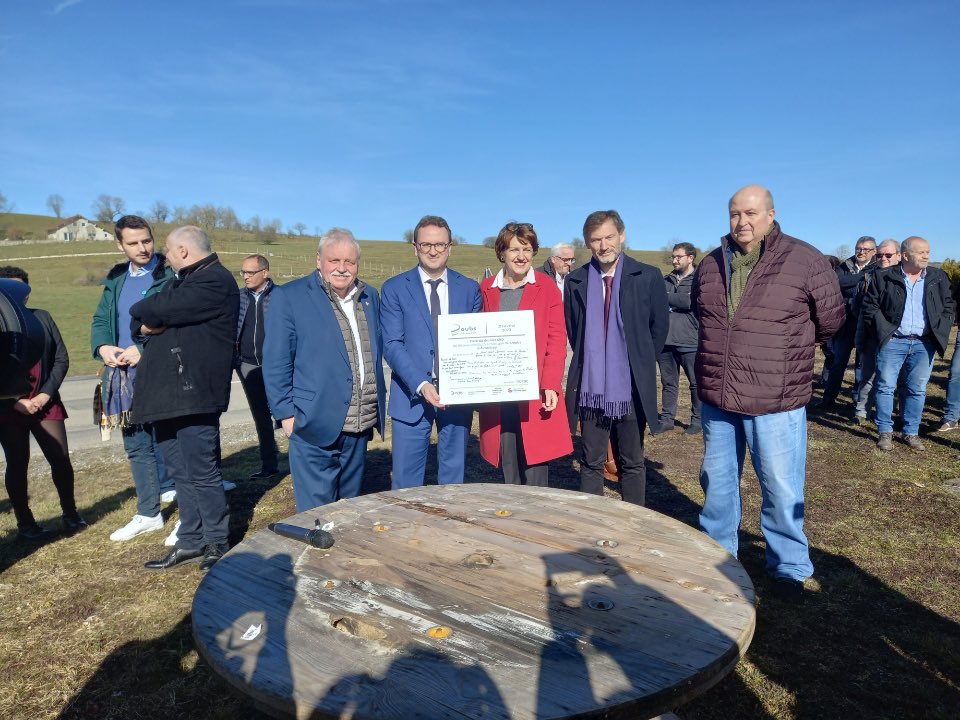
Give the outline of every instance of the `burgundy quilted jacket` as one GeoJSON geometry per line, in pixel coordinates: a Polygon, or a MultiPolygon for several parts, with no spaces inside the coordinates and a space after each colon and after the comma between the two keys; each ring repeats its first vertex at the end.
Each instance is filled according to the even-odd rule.
{"type": "Polygon", "coordinates": [[[733,320],[728,323],[727,310],[729,272],[728,247],[733,241],[729,235],[722,238],[720,247],[701,260],[694,283],[693,300],[700,319],[699,343],[696,364],[697,392],[703,401],[728,411],[754,416],[802,408],[810,400],[815,349],[818,344],[831,338],[844,324],[845,310],[836,275],[823,255],[807,243],[782,233],[777,223],[767,239],[759,261],[751,273],[733,320]]]}

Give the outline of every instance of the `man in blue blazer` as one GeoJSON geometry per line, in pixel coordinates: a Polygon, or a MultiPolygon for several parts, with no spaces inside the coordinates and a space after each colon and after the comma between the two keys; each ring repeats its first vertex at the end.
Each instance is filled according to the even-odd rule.
{"type": "Polygon", "coordinates": [[[357,279],[360,248],[351,231],[333,227],[319,240],[317,272],[274,289],[266,322],[266,335],[263,350],[263,377],[270,408],[289,439],[289,458],[297,512],[359,494],[364,473],[366,448],[375,426],[383,437],[385,419],[385,389],[377,291],[357,279]]]}
{"type": "Polygon", "coordinates": [[[448,268],[452,236],[448,223],[440,216],[424,216],[414,229],[413,242],[418,266],[388,280],[382,285],[381,330],[385,357],[392,370],[389,410],[392,422],[393,489],[422,486],[433,423],[438,431],[438,482],[443,483],[463,483],[466,446],[472,422],[473,407],[467,406],[444,406],[439,400],[436,325],[438,315],[478,312],[482,304],[478,283],[448,268]]]}

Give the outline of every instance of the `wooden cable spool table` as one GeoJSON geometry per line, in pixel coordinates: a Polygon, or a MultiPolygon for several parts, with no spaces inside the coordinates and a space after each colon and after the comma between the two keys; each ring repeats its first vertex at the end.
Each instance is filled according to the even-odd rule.
{"type": "Polygon", "coordinates": [[[197,590],[193,605],[193,628],[197,647],[212,668],[272,716],[304,718],[645,718],[676,708],[709,688],[731,670],[750,644],[755,624],[754,590],[739,562],[701,532],[655,512],[617,500],[573,491],[494,484],[439,485],[380,493],[342,501],[293,516],[285,522],[312,530],[315,520],[331,524],[336,545],[323,551],[265,530],[245,539],[212,568],[197,590]]]}

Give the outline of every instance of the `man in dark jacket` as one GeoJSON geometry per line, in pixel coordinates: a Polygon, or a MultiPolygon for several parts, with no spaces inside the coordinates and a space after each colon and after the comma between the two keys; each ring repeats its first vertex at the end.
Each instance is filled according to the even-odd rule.
{"type": "Polygon", "coordinates": [[[271,415],[264,386],[262,364],[265,333],[265,319],[274,285],[270,278],[269,261],[262,255],[256,254],[246,257],[242,264],[241,273],[245,286],[239,290],[239,310],[235,364],[255,424],[259,445],[261,468],[250,476],[251,480],[268,479],[278,474],[278,451],[274,436],[275,425],[271,415]]]}
{"type": "Polygon", "coordinates": [[[550,255],[543,265],[541,270],[552,278],[563,296],[566,278],[572,270],[575,263],[575,249],[572,244],[566,243],[558,243],[552,249],[550,255]]]}
{"type": "Polygon", "coordinates": [[[872,333],[878,347],[876,362],[876,419],[879,435],[877,446],[884,451],[892,450],[892,421],[893,397],[901,368],[905,373],[905,390],[903,404],[903,441],[917,452],[925,449],[918,435],[925,398],[925,391],[932,369],[935,352],[945,355],[954,318],[954,307],[949,279],[945,272],[929,265],[929,243],[921,237],[911,236],[901,244],[901,265],[878,272],[864,297],[861,318],[861,335],[872,333]]]}
{"type": "Polygon", "coordinates": [[[678,400],[679,380],[679,369],[681,365],[690,386],[691,400],[691,421],[685,432],[688,436],[701,433],[700,406],[694,369],[698,338],[699,325],[691,306],[691,293],[693,284],[696,250],[692,244],[683,241],[673,247],[671,258],[674,270],[663,277],[669,306],[669,329],[663,352],[657,357],[662,389],[662,409],[659,419],[659,426],[654,432],[664,432],[673,429],[678,400]]]}
{"type": "MultiPolygon", "coordinates": [[[[859,291],[862,286],[864,273],[873,267],[877,249],[876,240],[868,235],[858,238],[855,247],[855,254],[837,266],[836,273],[846,309],[846,322],[831,341],[833,353],[831,362],[827,372],[823,395],[821,401],[815,405],[822,411],[831,410],[840,391],[843,379],[854,345],[858,316],[855,310],[860,304],[859,291]]],[[[860,376],[858,371],[856,379],[859,384],[860,376]]],[[[857,364],[858,369],[860,364],[858,357],[857,364]]]]}
{"type": "Polygon", "coordinates": [[[766,541],[767,572],[775,579],[774,592],[788,600],[802,600],[804,580],[814,572],[803,527],[806,447],[806,405],[810,400],[815,348],[839,329],[846,317],[836,275],[819,250],[782,232],[776,220],[773,198],[767,189],[752,184],[739,190],[729,201],[730,233],[722,238],[720,247],[701,261],[694,284],[693,301],[701,322],[696,373],[702,409],[705,448],[700,480],[706,496],[699,520],[702,530],[736,556],[738,548],[738,530],[741,519],[740,479],[747,445],[762,489],[761,528],[766,541]]]}
{"type": "Polygon", "coordinates": [[[185,226],[172,231],[166,241],[166,258],[177,275],[161,292],[137,302],[130,310],[133,333],[145,338],[138,390],[133,403],[133,422],[153,422],[167,470],[175,480],[181,520],[176,546],[164,559],[147,561],[147,569],[165,569],[202,556],[201,569],[207,570],[227,551],[228,511],[219,469],[219,415],[228,408],[239,300],[236,283],[231,273],[221,265],[206,234],[195,226],[185,226]]]}
{"type": "Polygon", "coordinates": [[[109,536],[112,541],[123,542],[141,534],[162,529],[161,500],[172,501],[175,492],[169,480],[170,488],[162,487],[168,479],[162,461],[158,462],[155,438],[151,424],[136,424],[129,421],[142,347],[135,343],[131,334],[130,309],[140,299],[157,293],[173,276],[173,270],[166,264],[164,256],[155,252],[155,244],[149,224],[139,216],[128,215],[120,218],[115,225],[116,245],[128,260],[114,266],[103,281],[103,292],[91,323],[91,343],[93,356],[105,363],[101,378],[101,398],[104,411],[101,428],[120,429],[128,458],[137,498],[137,511],[130,521],[109,536]]]}
{"type": "Polygon", "coordinates": [[[655,360],[662,349],[668,332],[668,309],[662,276],[656,268],[639,262],[624,253],[625,227],[620,215],[614,210],[592,212],[583,225],[584,239],[593,257],[589,263],[568,275],[564,300],[566,325],[573,352],[566,389],[567,410],[573,433],[578,420],[582,422],[581,491],[601,495],[604,487],[603,471],[611,434],[616,438],[614,450],[621,473],[623,500],[642,505],[645,501],[645,474],[643,440],[645,425],[657,422],[657,404],[655,360]]]}

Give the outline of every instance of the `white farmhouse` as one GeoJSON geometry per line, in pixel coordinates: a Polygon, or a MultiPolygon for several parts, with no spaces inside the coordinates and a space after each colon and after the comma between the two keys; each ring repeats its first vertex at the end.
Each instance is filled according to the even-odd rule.
{"type": "Polygon", "coordinates": [[[91,221],[80,215],[75,215],[61,221],[57,226],[48,233],[47,239],[51,241],[65,242],[98,240],[111,242],[114,238],[113,234],[102,229],[91,221]]]}

